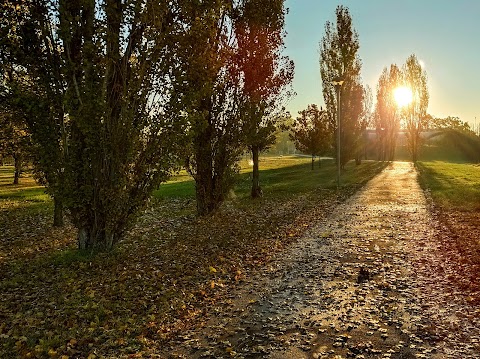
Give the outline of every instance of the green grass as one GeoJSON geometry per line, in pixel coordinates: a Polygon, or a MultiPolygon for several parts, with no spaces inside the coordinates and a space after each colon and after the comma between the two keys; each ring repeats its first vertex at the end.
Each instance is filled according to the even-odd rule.
{"type": "Polygon", "coordinates": [[[428,162],[419,162],[418,166],[420,173],[420,178],[422,186],[430,190],[434,202],[446,209],[450,209],[468,211],[473,211],[480,210],[480,168],[478,165],[466,163],[454,163],[439,161],[432,161],[428,162]]]}
{"type": "MultiPolygon", "coordinates": [[[[322,168],[317,167],[319,162],[315,162],[315,168],[311,171],[311,159],[306,157],[285,156],[279,157],[266,156],[260,159],[260,182],[265,198],[285,196],[304,193],[318,189],[336,189],[336,167],[333,160],[322,160],[322,168]]],[[[195,197],[195,185],[193,179],[183,171],[154,192],[154,197],[165,199],[195,197]]],[[[342,174],[341,182],[342,186],[349,186],[361,184],[384,165],[373,161],[364,161],[362,165],[358,166],[352,161],[347,164],[342,174]]],[[[240,164],[241,168],[234,191],[236,196],[241,199],[249,198],[252,172],[251,165],[244,159],[240,164]]]]}
{"type": "Polygon", "coordinates": [[[49,196],[45,193],[45,189],[37,184],[32,177],[32,176],[27,173],[22,176],[19,180],[19,185],[13,185],[13,176],[14,170],[13,166],[0,166],[0,200],[11,200],[46,203],[50,200],[49,196]]]}

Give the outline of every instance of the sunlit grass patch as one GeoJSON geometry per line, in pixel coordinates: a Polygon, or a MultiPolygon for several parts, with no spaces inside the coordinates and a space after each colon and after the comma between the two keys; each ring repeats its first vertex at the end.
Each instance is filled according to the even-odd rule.
{"type": "Polygon", "coordinates": [[[13,166],[0,166],[0,209],[5,209],[23,207],[32,207],[32,210],[38,210],[35,205],[39,203],[43,204],[51,201],[49,196],[45,192],[45,188],[37,184],[31,175],[26,173],[21,177],[18,185],[13,185],[13,166]]]}
{"type": "Polygon", "coordinates": [[[420,178],[422,186],[430,190],[433,200],[439,205],[447,209],[451,209],[467,211],[473,211],[480,210],[480,167],[476,165],[467,163],[453,163],[438,161],[433,161],[429,162],[421,162],[417,164],[420,171],[420,178]]]}

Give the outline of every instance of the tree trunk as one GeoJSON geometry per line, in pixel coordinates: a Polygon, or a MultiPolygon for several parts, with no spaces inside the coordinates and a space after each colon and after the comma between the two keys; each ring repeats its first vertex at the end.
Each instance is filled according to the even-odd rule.
{"type": "MultiPolygon", "coordinates": [[[[195,152],[195,183],[196,195],[197,215],[202,216],[208,215],[217,209],[220,205],[220,201],[215,192],[219,190],[216,187],[217,178],[214,173],[213,162],[214,164],[212,148],[213,127],[208,119],[208,125],[200,131],[199,131],[194,140],[195,152]]],[[[207,100],[203,107],[209,111],[211,106],[210,104],[210,100],[207,100]]]]}
{"type": "Polygon", "coordinates": [[[317,167],[321,168],[322,166],[322,161],[320,155],[318,160],[319,166],[317,167]]]}
{"type": "Polygon", "coordinates": [[[92,247],[91,246],[88,230],[84,227],[81,228],[79,228],[77,236],[78,246],[79,249],[81,250],[85,250],[92,247]]]}
{"type": "Polygon", "coordinates": [[[19,179],[21,175],[22,169],[22,160],[20,155],[19,154],[15,154],[13,157],[14,161],[14,179],[13,184],[17,185],[18,183],[19,185],[19,179]]]}
{"type": "Polygon", "coordinates": [[[64,223],[63,212],[63,205],[62,201],[55,197],[53,198],[54,204],[54,213],[53,226],[56,227],[63,227],[64,223]]]}
{"type": "Polygon", "coordinates": [[[257,146],[252,146],[253,171],[252,174],[252,182],[251,197],[253,198],[257,198],[262,197],[263,193],[259,182],[259,147],[257,146]]]}
{"type": "Polygon", "coordinates": [[[110,232],[105,229],[105,225],[100,225],[93,223],[79,228],[77,236],[78,246],[79,250],[103,250],[108,251],[112,250],[115,244],[120,237],[119,233],[110,232]]]}
{"type": "Polygon", "coordinates": [[[311,169],[313,172],[314,168],[314,156],[312,153],[311,162],[311,169]]]}

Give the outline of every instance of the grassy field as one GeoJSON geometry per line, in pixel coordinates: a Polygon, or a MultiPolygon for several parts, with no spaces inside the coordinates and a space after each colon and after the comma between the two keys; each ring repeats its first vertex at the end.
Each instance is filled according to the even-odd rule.
{"type": "Polygon", "coordinates": [[[454,266],[454,272],[459,275],[449,277],[451,287],[466,293],[471,293],[470,298],[479,302],[480,284],[479,278],[480,274],[480,165],[468,163],[453,163],[434,161],[418,163],[421,185],[430,192],[433,203],[433,213],[438,221],[439,230],[437,240],[441,249],[439,253],[439,260],[454,266]]]}
{"type": "MultiPolygon", "coordinates": [[[[311,159],[307,157],[286,156],[278,157],[270,157],[262,157],[259,164],[261,172],[260,179],[265,198],[269,198],[292,195],[296,195],[320,188],[329,189],[336,188],[336,169],[333,159],[323,159],[320,167],[317,159],[314,170],[311,170],[311,159]]],[[[153,193],[156,198],[166,199],[171,198],[195,198],[194,180],[186,172],[184,170],[153,193]]],[[[353,162],[348,163],[345,170],[342,174],[342,186],[356,185],[363,182],[365,178],[369,178],[370,171],[375,170],[382,165],[368,160],[363,166],[356,167],[353,162]]],[[[237,184],[234,190],[235,196],[241,199],[249,198],[250,194],[252,163],[243,159],[240,163],[240,173],[237,179],[237,184]]]]}
{"type": "Polygon", "coordinates": [[[455,163],[439,161],[431,161],[429,162],[420,162],[418,165],[422,186],[429,189],[432,197],[436,204],[447,210],[474,211],[480,210],[480,166],[475,164],[467,163],[455,163]]]}
{"type": "Polygon", "coordinates": [[[279,157],[261,159],[261,181],[265,196],[255,202],[248,198],[250,183],[249,164],[245,161],[235,191],[236,197],[228,201],[220,211],[207,218],[196,218],[192,180],[183,172],[155,192],[155,197],[125,238],[112,253],[100,253],[93,255],[76,251],[75,232],[71,225],[61,229],[51,228],[51,201],[29,177],[22,178],[19,186],[11,186],[12,168],[1,168],[0,199],[0,290],[0,358],[107,358],[148,357],[193,323],[204,319],[216,305],[227,297],[229,291],[301,235],[317,220],[327,215],[338,202],[342,201],[383,168],[382,163],[366,162],[359,166],[349,163],[342,177],[343,187],[337,191],[333,161],[325,161],[321,169],[311,170],[309,158],[279,157]]]}

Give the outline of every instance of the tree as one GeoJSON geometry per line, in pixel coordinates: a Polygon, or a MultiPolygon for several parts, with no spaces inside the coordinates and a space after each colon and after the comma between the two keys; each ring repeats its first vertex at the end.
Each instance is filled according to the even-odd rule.
{"type": "Polygon", "coordinates": [[[377,133],[377,137],[379,141],[379,160],[384,161],[384,160],[393,161],[395,154],[396,142],[400,126],[401,112],[395,101],[394,94],[394,90],[402,84],[402,73],[396,64],[392,64],[389,69],[385,67],[382,72],[377,85],[377,98],[375,114],[375,124],[377,133]]]}
{"type": "MultiPolygon", "coordinates": [[[[73,223],[78,229],[78,242],[81,249],[112,248],[122,237],[138,211],[161,181],[165,180],[177,161],[177,146],[181,145],[178,134],[185,129],[172,87],[177,78],[178,65],[175,61],[175,36],[183,27],[179,18],[175,2],[135,1],[108,0],[104,2],[91,0],[81,2],[40,0],[23,3],[25,7],[18,10],[16,2],[10,1],[11,15],[8,20],[16,26],[21,53],[31,46],[43,56],[15,56],[16,67],[25,71],[32,83],[42,84],[21,92],[36,96],[35,105],[43,111],[32,111],[32,136],[53,132],[57,134],[55,149],[64,156],[61,171],[63,178],[62,188],[55,186],[54,198],[59,197],[68,210],[73,223]],[[41,114],[54,108],[53,120],[47,124],[41,120],[41,114]],[[44,95],[47,101],[39,101],[44,95]]],[[[52,167],[55,156],[42,158],[52,167]]],[[[50,185],[50,176],[45,176],[50,185]]]]}
{"type": "MultiPolygon", "coordinates": [[[[312,171],[314,168],[314,162],[315,156],[319,156],[326,153],[331,148],[333,131],[327,112],[320,108],[319,110],[316,104],[310,104],[306,109],[299,112],[300,117],[297,117],[292,127],[291,139],[295,142],[295,146],[300,152],[311,154],[312,158],[312,171]]],[[[321,166],[321,161],[319,158],[319,166],[321,166]]]]}
{"type": "Polygon", "coordinates": [[[453,116],[449,116],[445,118],[439,118],[431,116],[429,123],[429,129],[438,130],[455,130],[467,134],[471,135],[475,135],[475,132],[471,128],[467,121],[461,121],[459,117],[453,116]]]}
{"type": "Polygon", "coordinates": [[[282,104],[292,93],[285,88],[293,81],[294,64],[286,57],[281,55],[284,45],[284,31],[286,10],[284,6],[284,0],[246,0],[243,5],[241,15],[235,25],[235,33],[237,44],[236,66],[242,81],[242,88],[243,102],[241,106],[242,124],[242,130],[245,137],[245,144],[252,153],[253,167],[251,197],[260,197],[262,192],[259,181],[259,153],[265,150],[275,143],[275,133],[284,116],[282,104]]]}
{"type": "Polygon", "coordinates": [[[184,50],[178,53],[178,59],[184,70],[182,81],[175,84],[175,91],[180,94],[183,111],[187,120],[190,144],[185,155],[187,169],[195,181],[197,209],[198,215],[206,215],[215,211],[223,202],[228,191],[232,188],[238,168],[237,163],[243,151],[242,136],[240,122],[240,79],[238,71],[234,68],[235,38],[232,25],[239,10],[238,5],[226,0],[209,0],[199,3],[186,0],[182,2],[181,15],[185,22],[183,31],[178,38],[179,47],[184,50]]]}
{"type": "MultiPolygon", "coordinates": [[[[323,94],[327,112],[332,125],[336,128],[336,114],[337,106],[341,105],[341,120],[340,133],[341,158],[337,159],[342,169],[348,161],[356,156],[359,143],[363,134],[362,121],[365,111],[364,101],[365,91],[361,83],[360,73],[361,69],[361,62],[358,54],[359,46],[359,36],[352,24],[352,19],[348,8],[339,5],[336,10],[336,24],[327,21],[325,28],[325,34],[320,43],[320,71],[323,89],[323,94]],[[341,87],[341,104],[337,104],[336,90],[333,84],[334,80],[339,78],[344,81],[341,87]]],[[[339,146],[335,142],[335,147],[339,146]]]]}
{"type": "Polygon", "coordinates": [[[362,86],[363,94],[362,108],[359,116],[355,146],[356,150],[355,159],[356,165],[361,164],[361,159],[364,154],[366,159],[366,148],[368,140],[367,135],[367,128],[372,122],[372,105],[373,101],[371,88],[367,85],[362,86]]]}
{"type": "Polygon", "coordinates": [[[61,192],[64,188],[64,155],[66,139],[66,125],[64,107],[64,94],[66,83],[61,71],[63,61],[56,27],[49,17],[49,3],[45,1],[29,1],[23,2],[5,1],[2,9],[5,15],[0,23],[0,30],[2,34],[0,63],[7,90],[2,94],[2,98],[17,118],[22,118],[30,133],[34,148],[32,156],[36,178],[46,186],[47,193],[52,196],[54,204],[54,215],[53,226],[63,226],[63,201],[61,192]]]}
{"type": "Polygon", "coordinates": [[[24,162],[29,156],[31,152],[31,138],[27,128],[21,118],[16,117],[11,113],[9,113],[5,107],[0,110],[0,156],[5,157],[11,157],[14,161],[14,177],[13,184],[19,184],[19,179],[23,171],[23,166],[24,162]]]}
{"type": "Polygon", "coordinates": [[[403,72],[405,85],[412,91],[412,100],[410,104],[405,107],[407,144],[412,157],[412,162],[416,163],[422,140],[421,135],[422,130],[428,128],[428,121],[427,110],[429,99],[429,94],[427,84],[427,75],[425,70],[423,70],[415,54],[412,54],[407,60],[403,68],[403,72]]]}

